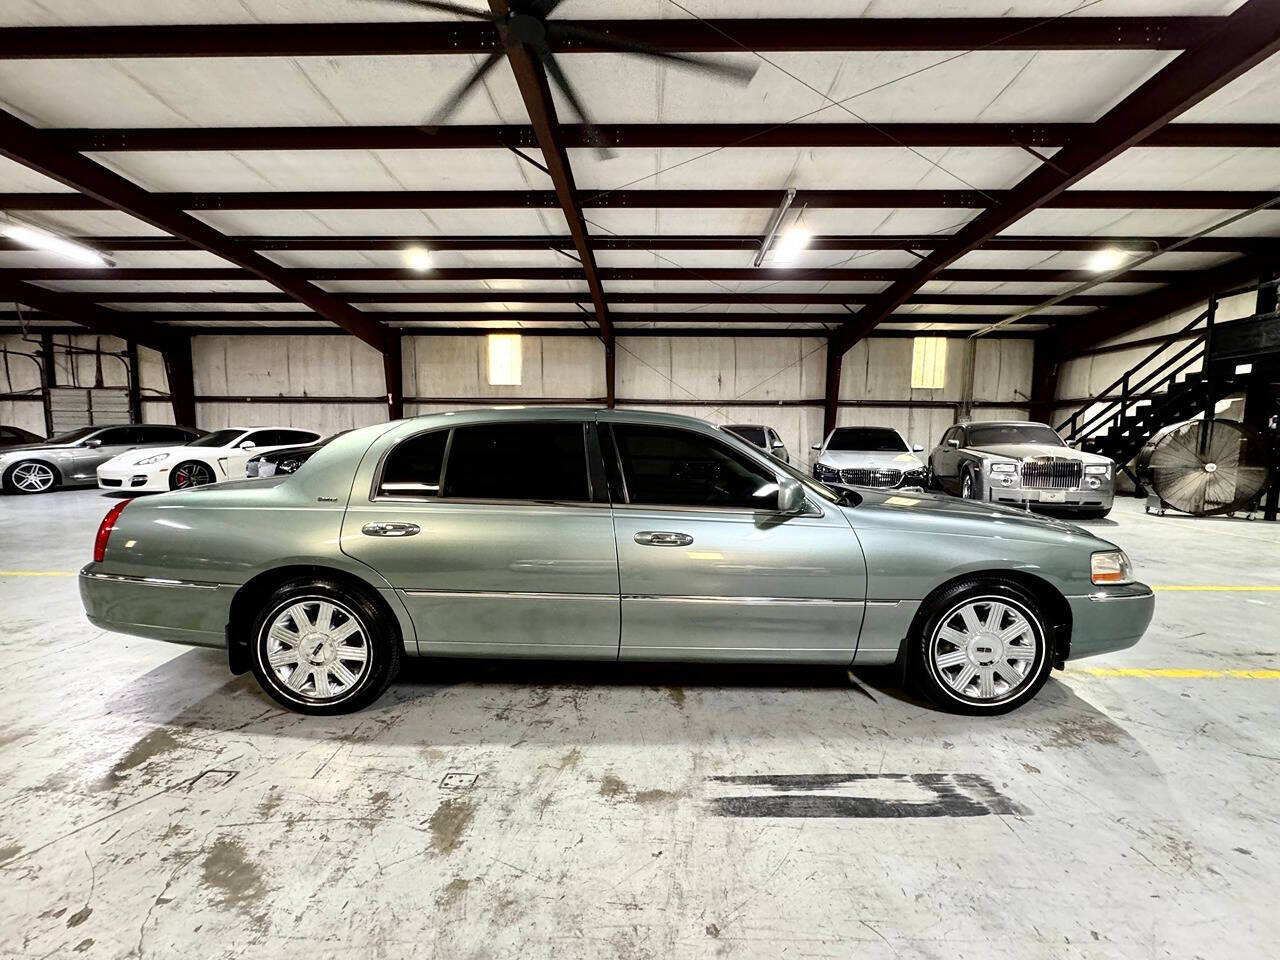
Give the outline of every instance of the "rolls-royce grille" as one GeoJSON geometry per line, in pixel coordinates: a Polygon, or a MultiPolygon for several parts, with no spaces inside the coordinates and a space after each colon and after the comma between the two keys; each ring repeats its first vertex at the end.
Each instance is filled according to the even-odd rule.
{"type": "Polygon", "coordinates": [[[895,487],[901,482],[902,471],[895,468],[851,468],[840,471],[841,482],[847,484],[874,487],[895,487]]]}
{"type": "Polygon", "coordinates": [[[1022,485],[1027,488],[1068,489],[1079,487],[1082,474],[1082,463],[1073,460],[1048,458],[1039,460],[1026,460],[1022,466],[1022,485]]]}

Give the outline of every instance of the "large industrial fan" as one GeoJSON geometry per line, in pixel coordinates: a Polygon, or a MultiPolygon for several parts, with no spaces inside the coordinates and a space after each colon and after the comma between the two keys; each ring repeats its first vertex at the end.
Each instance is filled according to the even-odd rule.
{"type": "Polygon", "coordinates": [[[1216,419],[1187,421],[1155,434],[1139,454],[1136,464],[1139,478],[1155,492],[1148,502],[1148,512],[1155,507],[1162,515],[1167,507],[1196,516],[1233,513],[1247,507],[1251,509],[1268,485],[1271,460],[1269,446],[1261,434],[1235,421],[1216,419]]]}

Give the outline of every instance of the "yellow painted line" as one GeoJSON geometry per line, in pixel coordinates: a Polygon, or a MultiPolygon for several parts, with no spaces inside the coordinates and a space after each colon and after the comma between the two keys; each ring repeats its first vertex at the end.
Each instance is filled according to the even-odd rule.
{"type": "Polygon", "coordinates": [[[1280,669],[1255,669],[1251,670],[1239,669],[1219,670],[1187,668],[1121,668],[1086,667],[1074,668],[1071,672],[1077,671],[1100,677],[1186,678],[1198,679],[1213,678],[1256,679],[1280,679],[1280,669]]]}
{"type": "Polygon", "coordinates": [[[1151,587],[1155,591],[1174,592],[1280,592],[1280,585],[1155,585],[1151,587]]]}
{"type": "Polygon", "coordinates": [[[77,576],[77,571],[16,571],[0,570],[0,577],[38,577],[47,576],[51,577],[70,576],[77,576]]]}

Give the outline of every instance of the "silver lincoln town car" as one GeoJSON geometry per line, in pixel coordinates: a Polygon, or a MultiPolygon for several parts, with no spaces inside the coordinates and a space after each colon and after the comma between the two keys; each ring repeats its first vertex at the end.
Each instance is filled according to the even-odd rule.
{"type": "Polygon", "coordinates": [[[270,697],[301,713],[344,713],[370,704],[388,687],[405,655],[520,657],[653,661],[743,661],[854,665],[899,663],[933,701],[955,711],[977,714],[1005,712],[1029,700],[1064,661],[1128,647],[1140,638],[1153,615],[1153,591],[1133,579],[1129,560],[1119,548],[1075,526],[984,503],[868,489],[837,492],[701,420],[657,414],[561,408],[475,411],[422,417],[359,429],[333,440],[293,475],[221,484],[117,503],[105,517],[79,581],[87,616],[97,627],[227,651],[232,672],[251,670],[270,697]]]}

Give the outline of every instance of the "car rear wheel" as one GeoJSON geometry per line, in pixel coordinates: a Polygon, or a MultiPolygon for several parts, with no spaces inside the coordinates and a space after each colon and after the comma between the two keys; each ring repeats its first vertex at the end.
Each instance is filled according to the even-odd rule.
{"type": "Polygon", "coordinates": [[[180,464],[174,468],[170,475],[170,488],[176,490],[212,484],[214,480],[213,471],[208,465],[198,461],[191,461],[180,464]]]}
{"type": "Polygon", "coordinates": [[[361,594],[334,583],[321,580],[303,580],[281,585],[264,603],[253,625],[251,667],[260,685],[274,700],[297,712],[315,715],[341,714],[363,709],[383,694],[398,672],[402,656],[402,642],[375,604],[361,594]]]}
{"type": "Polygon", "coordinates": [[[952,586],[928,603],[913,640],[912,674],[930,700],[949,711],[974,715],[989,715],[1007,712],[1029,701],[1045,683],[1052,668],[1048,622],[1037,599],[1016,584],[995,580],[969,580],[952,586]]]}
{"type": "Polygon", "coordinates": [[[4,486],[11,491],[22,494],[35,494],[49,492],[58,485],[58,475],[54,468],[40,461],[20,461],[10,468],[6,476],[4,486]]]}

